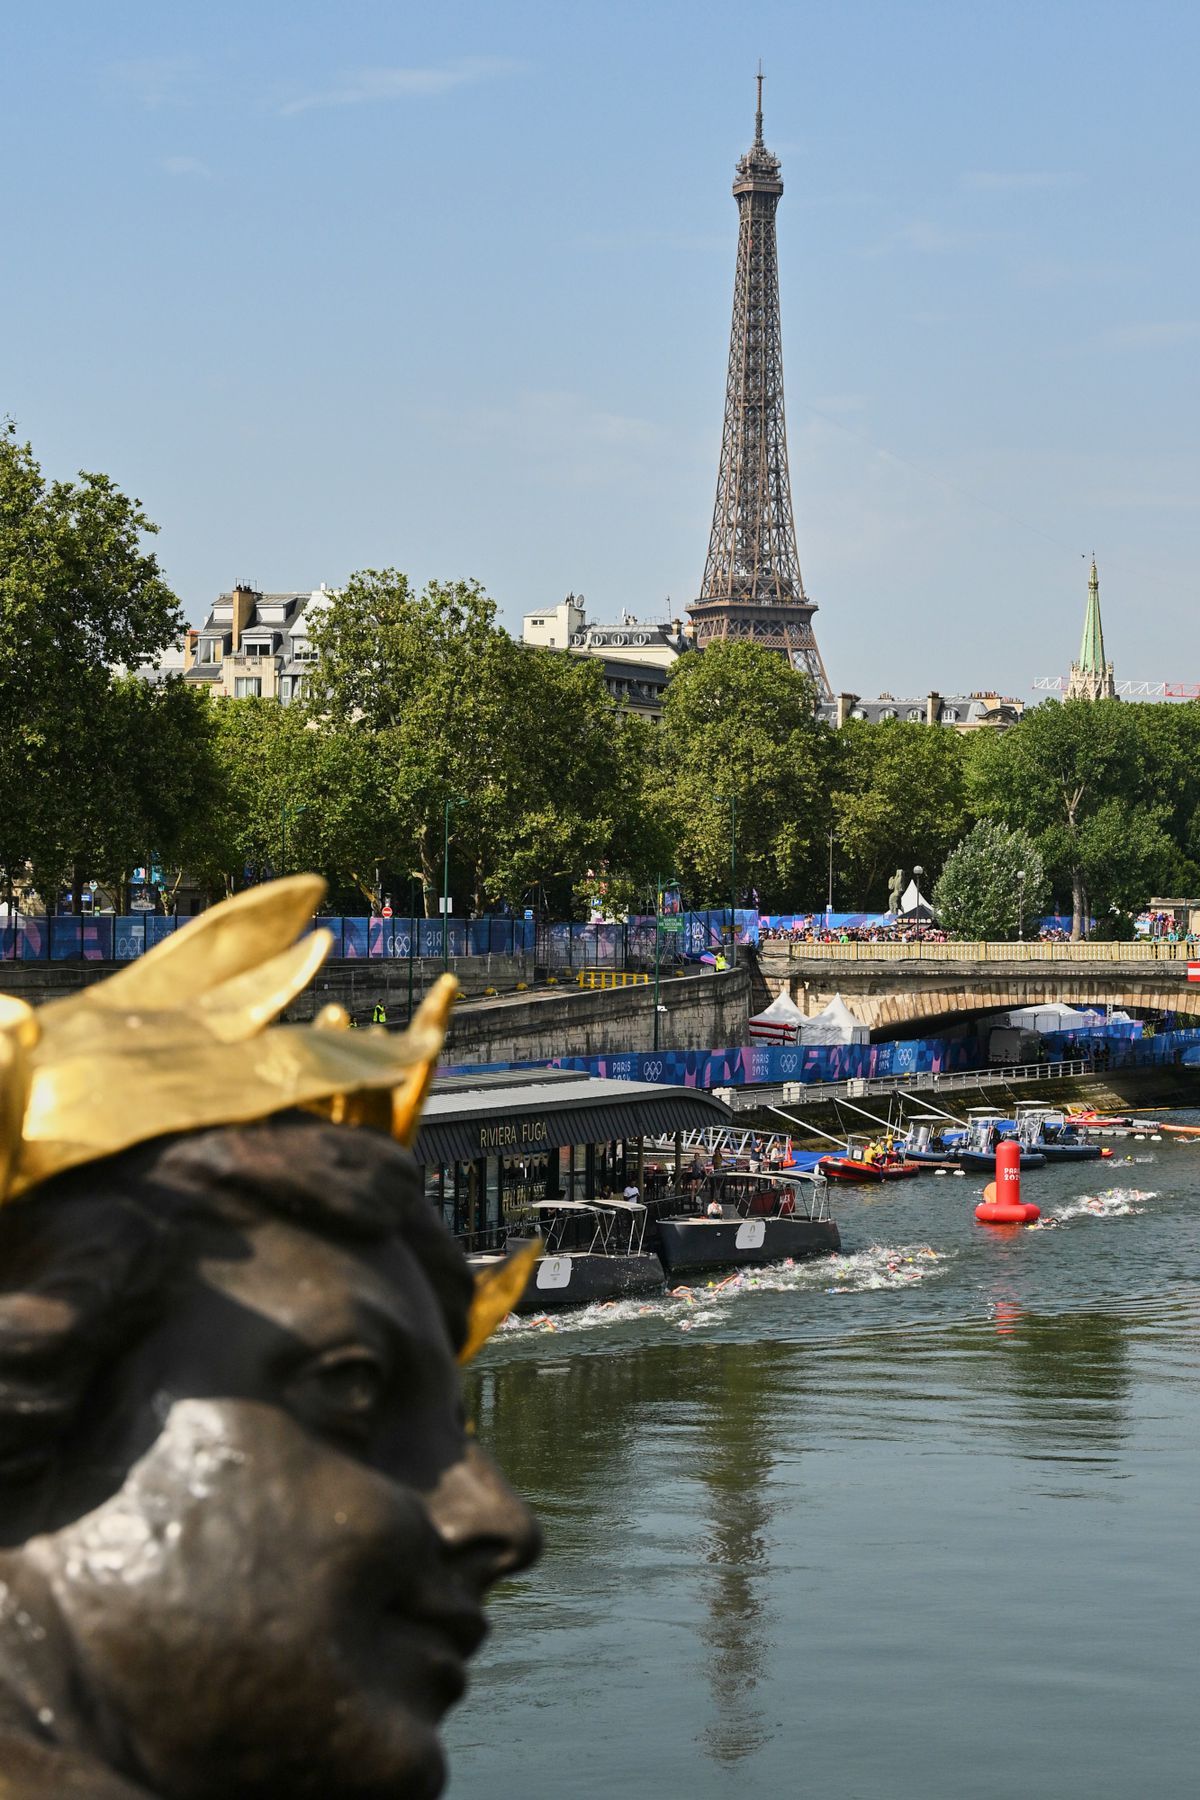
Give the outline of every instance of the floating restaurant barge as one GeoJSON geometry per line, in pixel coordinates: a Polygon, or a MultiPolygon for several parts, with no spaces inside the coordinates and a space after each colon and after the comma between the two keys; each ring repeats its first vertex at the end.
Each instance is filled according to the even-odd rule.
{"type": "Polygon", "coordinates": [[[731,1126],[730,1109],[704,1090],[593,1078],[571,1071],[539,1070],[524,1077],[514,1072],[453,1077],[434,1082],[413,1153],[424,1169],[427,1197],[477,1267],[498,1259],[517,1243],[537,1234],[544,1245],[521,1308],[539,1310],[661,1290],[672,1268],[729,1267],[837,1250],[838,1234],[824,1207],[824,1185],[799,1176],[785,1185],[776,1177],[709,1173],[706,1182],[684,1162],[683,1133],[731,1126]],[[708,1216],[715,1192],[723,1212],[708,1216]]]}

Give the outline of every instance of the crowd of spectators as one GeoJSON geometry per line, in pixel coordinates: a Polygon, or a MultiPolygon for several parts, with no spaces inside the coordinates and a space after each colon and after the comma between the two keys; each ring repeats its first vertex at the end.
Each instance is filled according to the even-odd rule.
{"type": "Polygon", "coordinates": [[[801,943],[910,943],[919,942],[946,943],[949,935],[935,923],[924,921],[872,921],[857,925],[828,926],[820,914],[799,917],[790,925],[769,926],[760,924],[759,939],[801,943]]]}
{"type": "MultiPolygon", "coordinates": [[[[827,923],[823,913],[813,913],[772,924],[760,920],[759,941],[829,944],[848,943],[947,943],[951,936],[933,921],[901,919],[895,920],[882,916],[864,917],[857,923],[827,923]]],[[[1173,912],[1162,911],[1142,913],[1135,921],[1137,937],[1143,941],[1197,945],[1197,934],[1184,929],[1173,912]]],[[[1066,943],[1071,941],[1071,921],[1058,914],[1042,922],[1036,933],[1026,933],[1026,940],[1044,943],[1066,943]]]]}

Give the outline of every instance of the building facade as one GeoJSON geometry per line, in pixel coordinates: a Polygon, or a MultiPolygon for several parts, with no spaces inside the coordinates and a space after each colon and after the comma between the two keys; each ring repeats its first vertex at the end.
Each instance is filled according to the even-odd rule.
{"type": "Polygon", "coordinates": [[[316,590],[264,593],[243,582],[217,598],[202,626],[185,634],[180,668],[174,653],[145,674],[153,678],[181,672],[185,680],[221,697],[278,699],[284,705],[303,696],[305,681],[318,657],[309,635],[313,620],[333,596],[324,586],[316,590]]]}
{"type": "Polygon", "coordinates": [[[818,705],[818,716],[839,730],[849,718],[876,723],[892,720],[951,728],[963,733],[982,729],[1003,730],[1018,722],[1024,710],[1024,702],[988,691],[962,696],[931,692],[922,697],[900,698],[885,693],[873,699],[864,699],[852,693],[842,692],[831,700],[818,705]]]}
{"type": "Polygon", "coordinates": [[[527,645],[601,660],[605,684],[616,705],[654,719],[661,714],[667,681],[675,662],[694,647],[679,619],[645,623],[626,610],[615,625],[588,624],[584,596],[570,594],[556,607],[524,615],[521,641],[527,645]]]}

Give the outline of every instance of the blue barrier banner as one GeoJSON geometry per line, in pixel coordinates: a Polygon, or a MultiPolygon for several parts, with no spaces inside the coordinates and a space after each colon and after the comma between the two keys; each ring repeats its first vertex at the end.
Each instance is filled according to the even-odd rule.
{"type": "MultiPolygon", "coordinates": [[[[714,910],[670,916],[680,930],[657,930],[654,915],[596,924],[553,922],[538,927],[535,921],[492,916],[476,920],[452,919],[448,922],[449,956],[513,955],[540,952],[552,966],[579,968],[623,968],[628,959],[646,966],[654,961],[656,940],[664,963],[677,954],[694,960],[728,943],[729,911],[714,910]]],[[[33,916],[0,925],[0,958],[15,960],[67,960],[131,961],[191,921],[187,918],[140,911],[131,915],[33,916]]],[[[327,916],[313,922],[333,935],[333,959],[405,959],[410,955],[435,960],[443,956],[443,919],[327,916]]],[[[738,943],[757,943],[758,914],[740,908],[734,916],[738,943]]]]}
{"type": "Polygon", "coordinates": [[[149,949],[164,941],[178,929],[187,924],[189,920],[147,913],[143,915],[144,921],[145,945],[149,949]]]}
{"type": "Polygon", "coordinates": [[[370,927],[374,922],[365,918],[353,918],[347,917],[341,919],[340,924],[343,957],[347,959],[365,959],[369,954],[369,941],[370,927]]]}
{"type": "Polygon", "coordinates": [[[704,1088],[791,1082],[822,1082],[907,1073],[947,1073],[986,1067],[983,1045],[975,1038],[906,1040],[862,1045],[795,1047],[755,1045],[719,1049],[558,1058],[538,1062],[456,1065],[440,1072],[450,1074],[543,1068],[567,1068],[605,1078],[704,1088]]]}
{"type": "MultiPolygon", "coordinates": [[[[794,1047],[754,1045],[721,1049],[556,1058],[538,1061],[456,1065],[438,1071],[444,1075],[564,1068],[605,1078],[704,1088],[790,1082],[823,1082],[903,1074],[968,1072],[988,1068],[985,1043],[975,1037],[957,1039],[898,1040],[872,1045],[794,1047]]],[[[1048,1061],[1090,1057],[1111,1068],[1179,1064],[1200,1058],[1200,1027],[1158,1032],[1147,1039],[1125,1024],[1081,1033],[1047,1035],[1048,1061]]]]}
{"type": "Polygon", "coordinates": [[[81,935],[82,919],[72,916],[54,916],[49,919],[50,935],[50,960],[79,960],[81,953],[81,935]]]}

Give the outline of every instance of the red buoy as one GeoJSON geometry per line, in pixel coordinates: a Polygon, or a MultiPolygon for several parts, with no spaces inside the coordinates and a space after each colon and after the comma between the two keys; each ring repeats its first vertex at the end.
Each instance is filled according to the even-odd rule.
{"type": "Polygon", "coordinates": [[[1004,1138],[997,1143],[995,1158],[996,1180],[985,1192],[985,1199],[974,1209],[977,1222],[992,1224],[1020,1224],[1032,1222],[1040,1218],[1040,1208],[1031,1203],[1022,1203],[1020,1196],[1020,1145],[1014,1138],[1004,1138]]]}

